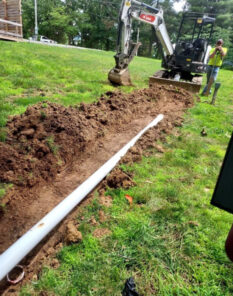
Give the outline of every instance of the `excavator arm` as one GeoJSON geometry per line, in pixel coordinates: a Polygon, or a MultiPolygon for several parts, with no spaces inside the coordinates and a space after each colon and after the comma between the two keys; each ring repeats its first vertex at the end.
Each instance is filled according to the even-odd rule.
{"type": "Polygon", "coordinates": [[[151,25],[154,27],[156,36],[162,46],[163,50],[163,55],[164,59],[168,59],[174,52],[166,27],[163,16],[163,10],[148,5],[142,2],[137,1],[133,0],[123,0],[121,6],[119,18],[119,22],[117,44],[117,52],[115,56],[114,55],[116,64],[114,68],[110,71],[108,77],[110,81],[114,84],[119,85],[131,85],[131,82],[128,67],[130,63],[136,54],[141,43],[133,43],[131,38],[132,30],[132,20],[134,19],[151,25]]]}

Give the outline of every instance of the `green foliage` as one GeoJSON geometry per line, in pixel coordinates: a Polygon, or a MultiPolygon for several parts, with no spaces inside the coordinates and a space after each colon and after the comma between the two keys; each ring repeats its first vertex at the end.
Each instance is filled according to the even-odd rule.
{"type": "MultiPolygon", "coordinates": [[[[38,18],[39,34],[44,35],[59,42],[73,44],[73,38],[78,35],[81,37],[81,46],[110,50],[115,48],[115,42],[117,34],[116,24],[119,11],[120,0],[115,0],[110,2],[102,1],[98,2],[93,0],[89,1],[79,0],[81,1],[68,0],[64,1],[58,0],[50,0],[48,1],[42,0],[38,2],[38,18]]],[[[22,0],[23,12],[24,31],[25,37],[29,37],[33,35],[34,25],[34,0],[22,0]]]]}
{"type": "Polygon", "coordinates": [[[41,111],[41,116],[40,116],[42,120],[46,119],[47,115],[46,114],[44,111],[41,111]]]}
{"type": "Polygon", "coordinates": [[[0,183],[0,215],[2,210],[3,212],[5,209],[5,205],[4,202],[3,204],[1,200],[4,196],[9,188],[12,188],[13,185],[12,184],[0,183]]]}
{"type": "Polygon", "coordinates": [[[224,40],[224,46],[228,47],[228,53],[225,59],[229,60],[233,63],[233,38],[231,33],[233,28],[232,29],[233,7],[233,0],[223,0],[219,1],[211,0],[212,1],[204,0],[187,0],[187,4],[190,10],[194,12],[207,13],[213,13],[216,17],[216,22],[212,39],[212,45],[214,46],[216,42],[220,38],[224,40]]]}
{"type": "Polygon", "coordinates": [[[0,128],[0,142],[5,142],[7,136],[7,132],[5,128],[0,128]]]}
{"type": "MultiPolygon", "coordinates": [[[[81,0],[77,1],[73,0],[40,0],[38,3],[38,12],[39,34],[44,35],[59,42],[73,44],[73,38],[78,35],[80,40],[77,44],[84,47],[101,49],[106,50],[115,50],[117,37],[118,15],[120,10],[121,0],[97,0],[81,0]]],[[[216,15],[216,25],[212,40],[212,45],[214,45],[217,39],[222,38],[229,50],[227,59],[233,62],[233,41],[232,36],[233,0],[210,1],[206,0],[188,0],[186,3],[186,10],[191,12],[210,13],[216,15]]],[[[154,31],[150,25],[140,22],[134,21],[132,39],[136,41],[138,28],[140,32],[139,41],[143,44],[139,49],[139,55],[144,56],[154,56],[158,58],[159,54],[154,31]]],[[[173,8],[174,1],[165,0],[160,3],[164,11],[164,17],[171,42],[175,44],[182,13],[177,13],[173,8]]],[[[24,34],[26,38],[32,36],[34,31],[34,0],[22,0],[23,12],[23,16],[24,34]]],[[[150,6],[152,1],[145,0],[150,6]]],[[[192,28],[188,31],[192,33],[192,28]]]]}
{"type": "MultiPolygon", "coordinates": [[[[71,21],[70,16],[66,15],[66,11],[65,6],[63,1],[57,0],[42,0],[38,2],[38,18],[39,34],[50,38],[62,43],[65,43],[67,39],[67,35],[66,34],[68,30],[70,21],[71,21]]],[[[23,0],[22,3],[23,17],[24,33],[27,38],[33,35],[34,31],[34,0],[23,0]]]]}
{"type": "Polygon", "coordinates": [[[81,11],[83,11],[83,18],[81,22],[79,22],[80,34],[82,38],[81,45],[83,46],[107,50],[115,50],[117,34],[117,29],[118,17],[120,6],[121,0],[104,1],[106,0],[97,1],[93,0],[88,1],[82,0],[79,2],[81,11]]]}
{"type": "Polygon", "coordinates": [[[0,188],[0,199],[4,196],[6,191],[5,190],[4,188],[0,188]]]}

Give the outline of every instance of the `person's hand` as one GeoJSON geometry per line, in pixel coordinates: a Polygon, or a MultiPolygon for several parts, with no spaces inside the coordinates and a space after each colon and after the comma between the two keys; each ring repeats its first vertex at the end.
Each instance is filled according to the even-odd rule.
{"type": "Polygon", "coordinates": [[[215,50],[217,51],[221,51],[222,50],[222,46],[220,45],[221,46],[216,46],[215,50]]]}

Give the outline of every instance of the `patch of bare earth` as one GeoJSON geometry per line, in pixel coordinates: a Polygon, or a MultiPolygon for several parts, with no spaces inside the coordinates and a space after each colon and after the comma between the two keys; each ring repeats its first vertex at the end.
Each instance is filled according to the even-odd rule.
{"type": "Polygon", "coordinates": [[[111,207],[112,205],[112,197],[110,196],[100,196],[99,201],[100,204],[107,207],[111,207]]]}
{"type": "MultiPolygon", "coordinates": [[[[193,96],[187,91],[180,89],[175,89],[171,86],[161,86],[138,90],[128,94],[120,92],[109,92],[102,96],[96,103],[67,108],[57,104],[47,102],[28,107],[24,114],[11,118],[7,125],[8,135],[5,143],[0,143],[0,182],[9,183],[14,185],[1,202],[5,204],[5,210],[0,212],[0,254],[5,250],[70,193],[89,176],[93,173],[160,113],[164,114],[164,120],[146,133],[123,159],[122,162],[132,162],[139,161],[146,148],[153,147],[159,149],[154,141],[164,139],[167,133],[171,132],[172,128],[182,124],[182,116],[185,110],[193,105],[193,96]]],[[[27,275],[25,280],[31,279],[35,274],[35,270],[39,270],[44,258],[49,258],[53,255],[47,253],[48,249],[56,251],[62,243],[66,241],[65,236],[67,221],[78,214],[75,210],[67,219],[24,260],[27,275]]],[[[111,204],[111,199],[103,196],[105,186],[116,188],[120,186],[127,188],[134,184],[132,177],[116,168],[103,182],[99,187],[100,197],[100,202],[107,206],[111,204]]],[[[71,241],[76,239],[74,235],[80,235],[70,226],[71,233],[70,235],[71,241]]],[[[13,295],[16,288],[9,288],[6,295],[13,295]]],[[[0,293],[7,287],[4,281],[0,284],[0,293]]]]}
{"type": "Polygon", "coordinates": [[[103,237],[111,234],[111,231],[109,229],[105,228],[98,228],[94,230],[93,235],[93,236],[97,238],[101,238],[103,237]]]}

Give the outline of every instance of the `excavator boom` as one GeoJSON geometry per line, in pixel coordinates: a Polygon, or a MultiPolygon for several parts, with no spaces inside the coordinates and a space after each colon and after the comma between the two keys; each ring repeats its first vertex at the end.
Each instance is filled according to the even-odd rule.
{"type": "Polygon", "coordinates": [[[115,56],[114,55],[116,64],[114,68],[110,71],[108,77],[110,82],[117,85],[131,85],[131,80],[129,74],[128,66],[136,54],[141,43],[133,43],[131,38],[132,26],[132,20],[134,19],[154,26],[157,37],[160,41],[165,51],[166,55],[173,55],[174,50],[167,32],[163,17],[163,10],[155,8],[144,3],[133,0],[123,0],[121,6],[119,18],[119,22],[117,44],[117,52],[115,56]]]}

